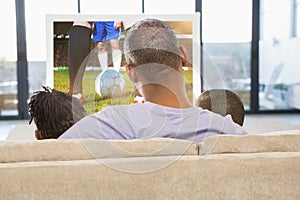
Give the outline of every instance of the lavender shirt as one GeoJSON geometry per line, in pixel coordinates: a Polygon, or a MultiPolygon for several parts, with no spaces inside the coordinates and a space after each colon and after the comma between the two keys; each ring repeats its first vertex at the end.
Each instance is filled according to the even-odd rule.
{"type": "Polygon", "coordinates": [[[58,138],[61,139],[84,138],[109,139],[125,139],[125,140],[141,138],[147,138],[162,137],[184,139],[192,141],[198,141],[208,136],[218,134],[233,134],[240,135],[247,134],[244,129],[233,121],[229,114],[225,117],[197,107],[186,108],[182,109],[166,107],[148,102],[128,105],[123,105],[106,107],[102,111],[85,117],[74,125],[58,138]]]}

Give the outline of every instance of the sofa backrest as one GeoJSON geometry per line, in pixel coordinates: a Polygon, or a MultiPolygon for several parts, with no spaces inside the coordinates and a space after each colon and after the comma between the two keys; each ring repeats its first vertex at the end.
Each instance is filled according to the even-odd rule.
{"type": "Polygon", "coordinates": [[[221,135],[211,136],[198,143],[178,139],[164,138],[141,139],[131,140],[107,140],[85,139],[55,140],[55,139],[36,141],[0,141],[0,163],[19,162],[44,161],[82,160],[110,158],[148,157],[153,156],[174,156],[189,155],[191,156],[213,154],[236,153],[281,152],[300,152],[300,130],[293,131],[281,131],[264,134],[248,135],[221,135]]]}
{"type": "Polygon", "coordinates": [[[37,141],[0,141],[0,163],[19,162],[50,161],[79,160],[99,159],[106,158],[119,158],[138,157],[163,156],[198,155],[198,145],[194,142],[176,139],[166,138],[154,138],[152,139],[120,140],[107,140],[85,139],[79,139],[57,140],[53,139],[37,141]]]}
{"type": "Polygon", "coordinates": [[[290,131],[284,131],[272,132],[264,134],[245,135],[239,136],[241,135],[217,135],[209,137],[200,142],[199,147],[199,155],[213,154],[236,153],[252,153],[275,152],[300,152],[300,130],[294,130],[290,131]]]}

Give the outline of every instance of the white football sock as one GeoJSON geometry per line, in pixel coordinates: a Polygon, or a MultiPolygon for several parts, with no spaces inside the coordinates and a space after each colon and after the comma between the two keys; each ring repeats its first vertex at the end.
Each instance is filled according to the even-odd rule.
{"type": "Polygon", "coordinates": [[[102,53],[98,54],[99,63],[100,63],[102,71],[106,70],[108,67],[108,56],[107,52],[102,53]]]}
{"type": "Polygon", "coordinates": [[[119,72],[121,64],[122,58],[122,54],[120,49],[115,49],[112,51],[112,55],[114,70],[115,70],[119,72]]]}
{"type": "Polygon", "coordinates": [[[80,99],[82,96],[82,94],[80,93],[76,94],[73,94],[72,96],[78,99],[80,99]]]}

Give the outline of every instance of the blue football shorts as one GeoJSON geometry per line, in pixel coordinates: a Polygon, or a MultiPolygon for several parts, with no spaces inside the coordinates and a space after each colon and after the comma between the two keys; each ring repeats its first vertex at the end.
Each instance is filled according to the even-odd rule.
{"type": "Polygon", "coordinates": [[[120,32],[120,30],[114,28],[114,21],[96,21],[98,22],[94,22],[93,36],[93,40],[97,42],[103,42],[109,40],[119,40],[120,32]]]}

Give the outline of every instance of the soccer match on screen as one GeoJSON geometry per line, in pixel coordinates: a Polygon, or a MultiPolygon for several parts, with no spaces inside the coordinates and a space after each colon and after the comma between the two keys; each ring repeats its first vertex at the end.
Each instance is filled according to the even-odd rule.
{"type": "MultiPolygon", "coordinates": [[[[123,52],[124,44],[124,40],[126,36],[126,30],[132,25],[133,21],[55,21],[53,24],[53,69],[54,89],[68,93],[79,99],[88,114],[100,111],[106,106],[123,104],[140,103],[144,102],[142,95],[130,80],[125,70],[126,62],[123,52]]],[[[183,72],[188,98],[193,101],[193,88],[192,47],[193,43],[192,34],[192,22],[188,21],[169,21],[168,23],[176,32],[180,46],[183,72]]]]}

